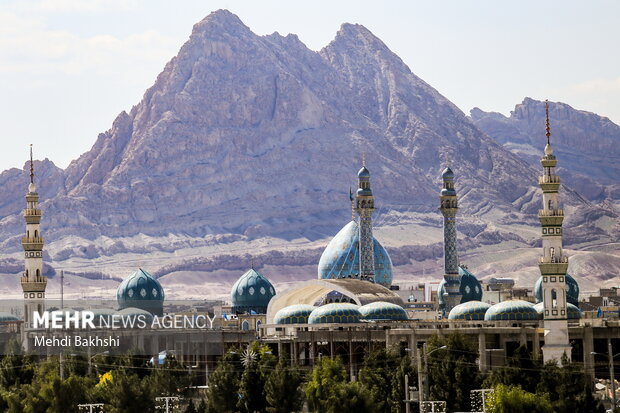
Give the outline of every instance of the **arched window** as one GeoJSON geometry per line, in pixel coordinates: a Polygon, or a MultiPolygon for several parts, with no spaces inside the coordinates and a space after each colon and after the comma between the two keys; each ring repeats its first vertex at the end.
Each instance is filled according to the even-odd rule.
{"type": "Polygon", "coordinates": [[[554,289],[552,289],[551,294],[552,303],[552,307],[557,307],[557,291],[554,289]]]}
{"type": "Polygon", "coordinates": [[[256,324],[256,328],[257,332],[259,330],[259,326],[262,324],[260,320],[257,320],[256,324]]]}
{"type": "Polygon", "coordinates": [[[549,200],[548,203],[548,207],[549,209],[553,209],[553,207],[552,200],[549,200]]]}
{"type": "Polygon", "coordinates": [[[555,249],[554,247],[550,247],[550,253],[551,261],[553,262],[555,259],[555,249]]]}
{"type": "Polygon", "coordinates": [[[245,319],[242,323],[241,328],[244,331],[248,331],[249,329],[249,322],[246,320],[245,319]]]}
{"type": "Polygon", "coordinates": [[[36,269],[36,276],[39,277],[40,275],[40,270],[38,269],[36,269]]]}
{"type": "Polygon", "coordinates": [[[35,230],[34,233],[34,237],[37,238],[38,236],[38,230],[35,230]]]}

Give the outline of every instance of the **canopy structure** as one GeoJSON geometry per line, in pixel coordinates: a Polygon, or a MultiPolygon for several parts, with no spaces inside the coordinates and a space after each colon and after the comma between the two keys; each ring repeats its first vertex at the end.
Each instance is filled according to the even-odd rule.
{"type": "Polygon", "coordinates": [[[355,303],[360,306],[379,301],[387,302],[403,306],[405,305],[401,298],[396,293],[381,285],[367,281],[355,279],[323,279],[308,281],[300,284],[296,287],[276,295],[271,299],[267,308],[267,324],[273,324],[275,314],[281,309],[296,304],[305,304],[312,305],[323,296],[332,291],[336,291],[353,299],[355,303]]]}

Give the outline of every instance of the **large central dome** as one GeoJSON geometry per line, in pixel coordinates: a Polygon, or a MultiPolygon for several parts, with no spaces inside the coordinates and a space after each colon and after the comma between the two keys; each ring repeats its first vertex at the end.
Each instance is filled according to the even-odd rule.
{"type": "MultiPolygon", "coordinates": [[[[320,259],[318,269],[318,279],[324,279],[353,278],[360,279],[359,244],[359,226],[355,221],[351,221],[340,230],[330,242],[324,251],[320,259]]],[[[392,262],[387,252],[379,242],[374,237],[374,252],[375,282],[389,288],[392,282],[392,262]]]]}

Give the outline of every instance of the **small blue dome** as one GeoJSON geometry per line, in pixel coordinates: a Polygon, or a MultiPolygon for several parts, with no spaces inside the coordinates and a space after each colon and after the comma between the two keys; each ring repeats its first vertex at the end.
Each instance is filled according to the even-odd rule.
{"type": "Polygon", "coordinates": [[[143,269],[139,269],[133,273],[122,281],[117,290],[117,300],[120,310],[131,307],[142,309],[160,317],[163,313],[164,291],[159,281],[143,269]]]}
{"type": "Polygon", "coordinates": [[[369,170],[364,166],[359,170],[358,175],[358,177],[369,177],[370,175],[369,170]]]}
{"type": "Polygon", "coordinates": [[[446,180],[450,180],[454,178],[454,174],[451,168],[447,167],[443,170],[442,175],[442,179],[446,180]]]}
{"type": "MultiPolygon", "coordinates": [[[[579,300],[579,295],[580,291],[579,286],[577,282],[570,274],[566,274],[566,292],[567,302],[573,304],[574,306],[578,306],[579,300]]],[[[534,289],[534,293],[537,303],[543,302],[542,285],[542,277],[539,277],[535,284],[534,289]]]]}
{"type": "Polygon", "coordinates": [[[12,322],[19,321],[19,318],[12,314],[5,312],[0,312],[0,322],[12,322]]]}
{"type": "Polygon", "coordinates": [[[274,287],[268,279],[254,269],[250,269],[239,278],[232,287],[231,293],[232,309],[233,313],[249,313],[253,311],[259,314],[265,314],[270,300],[276,293],[274,287]]]}
{"type": "MultiPolygon", "coordinates": [[[[580,309],[576,306],[570,303],[567,303],[567,319],[580,319],[582,315],[582,313],[580,309]]],[[[533,306],[539,314],[541,320],[544,316],[544,303],[540,302],[533,306]]]]}
{"type": "Polygon", "coordinates": [[[443,196],[456,196],[456,192],[455,189],[451,188],[443,188],[440,193],[443,196]]]}
{"type": "Polygon", "coordinates": [[[485,315],[485,321],[510,320],[538,320],[540,317],[533,304],[522,300],[507,300],[491,306],[487,311],[485,315]]]}
{"type": "Polygon", "coordinates": [[[316,308],[315,306],[303,304],[296,304],[281,309],[275,314],[274,319],[274,324],[300,324],[307,323],[310,315],[316,308]]]}
{"type": "MultiPolygon", "coordinates": [[[[461,300],[461,304],[471,301],[481,301],[483,293],[481,284],[474,275],[462,266],[459,266],[460,286],[459,291],[462,296],[461,300]]],[[[444,296],[445,290],[445,279],[442,279],[438,286],[438,300],[441,309],[445,304],[444,296]]]]}
{"type": "Polygon", "coordinates": [[[470,301],[463,303],[456,306],[450,311],[448,319],[452,320],[484,320],[486,312],[491,306],[490,304],[479,301],[470,301]]]}
{"type": "Polygon", "coordinates": [[[345,303],[332,303],[316,308],[310,315],[308,319],[309,324],[340,323],[355,323],[359,322],[362,316],[359,310],[359,307],[353,304],[345,303]]]}
{"type": "MultiPolygon", "coordinates": [[[[360,266],[359,257],[359,226],[355,221],[351,221],[342,228],[330,242],[322,254],[319,262],[318,271],[318,279],[328,279],[351,278],[360,279],[359,270],[360,266]]],[[[388,253],[379,242],[374,238],[375,283],[388,287],[392,284],[392,263],[388,253]]]]}
{"type": "Polygon", "coordinates": [[[404,308],[396,304],[380,301],[378,301],[359,307],[359,311],[362,316],[362,319],[369,320],[408,320],[409,318],[404,308]]]}

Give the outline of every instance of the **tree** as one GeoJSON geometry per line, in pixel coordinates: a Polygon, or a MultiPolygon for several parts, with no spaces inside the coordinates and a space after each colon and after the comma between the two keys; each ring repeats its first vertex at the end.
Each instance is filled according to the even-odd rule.
{"type": "MultiPolygon", "coordinates": [[[[398,367],[393,376],[390,402],[392,407],[392,412],[397,413],[405,411],[405,407],[403,401],[406,397],[404,387],[405,375],[409,376],[409,381],[410,385],[414,385],[415,381],[413,379],[417,377],[417,371],[411,366],[411,360],[409,356],[401,357],[398,367]]],[[[416,411],[417,404],[411,404],[411,411],[416,411]]]]}
{"type": "Polygon", "coordinates": [[[194,404],[193,399],[190,399],[190,400],[185,410],[184,409],[184,413],[196,413],[198,412],[194,404]]]}
{"type": "Polygon", "coordinates": [[[404,397],[404,370],[399,375],[400,367],[409,366],[409,372],[411,364],[408,357],[402,358],[396,352],[383,349],[368,353],[365,358],[363,366],[359,373],[359,379],[361,383],[367,391],[373,403],[374,408],[376,412],[390,413],[392,410],[399,411],[404,397]],[[394,392],[395,387],[401,391],[394,392]],[[405,360],[404,366],[400,361],[405,360]]]}
{"type": "Polygon", "coordinates": [[[141,380],[137,374],[128,371],[124,369],[112,370],[112,379],[106,381],[101,385],[96,387],[95,397],[100,401],[108,405],[105,412],[118,413],[131,413],[139,411],[154,411],[154,400],[155,396],[147,380],[141,380]]]}
{"type": "Polygon", "coordinates": [[[178,361],[173,357],[167,357],[163,365],[157,367],[152,370],[150,375],[144,379],[149,383],[152,390],[157,396],[178,396],[186,394],[189,386],[191,385],[191,377],[188,371],[183,364],[178,361]]]}
{"type": "Polygon", "coordinates": [[[215,413],[218,412],[232,412],[236,411],[236,405],[239,398],[238,391],[239,383],[242,372],[242,367],[240,353],[237,349],[226,353],[222,359],[218,364],[215,370],[209,377],[209,385],[207,391],[207,411],[215,413]]]}
{"type": "Polygon", "coordinates": [[[268,405],[267,411],[271,413],[286,413],[300,410],[303,402],[303,393],[301,387],[303,383],[303,378],[297,366],[293,365],[288,365],[285,354],[282,354],[273,372],[269,376],[265,384],[265,394],[268,405]]]}
{"type": "Polygon", "coordinates": [[[535,359],[525,346],[519,346],[512,357],[508,359],[506,365],[503,367],[492,371],[484,381],[483,387],[488,388],[493,388],[498,384],[519,386],[527,392],[535,393],[540,377],[542,367],[542,363],[539,359],[535,359]]]}
{"type": "Polygon", "coordinates": [[[252,342],[246,349],[243,354],[243,358],[242,362],[244,369],[239,382],[239,399],[236,406],[244,413],[266,412],[267,402],[264,390],[266,381],[276,364],[276,358],[272,355],[269,347],[265,345],[261,345],[257,342],[252,342]]]}
{"type": "Polygon", "coordinates": [[[572,413],[576,412],[591,413],[595,413],[601,411],[600,403],[595,400],[591,395],[592,389],[588,378],[582,369],[582,367],[570,362],[564,356],[561,367],[554,361],[547,362],[543,367],[537,389],[537,393],[542,393],[547,394],[552,404],[554,411],[558,413],[572,413]]]}
{"type": "Polygon", "coordinates": [[[494,389],[493,393],[489,395],[486,404],[487,412],[492,413],[554,413],[551,403],[546,395],[539,395],[528,392],[517,386],[507,386],[499,383],[494,389]]]}
{"type": "Polygon", "coordinates": [[[428,377],[430,385],[430,394],[431,400],[437,400],[446,401],[449,410],[466,411],[470,410],[470,391],[480,388],[481,378],[477,364],[478,350],[461,334],[455,333],[444,337],[432,336],[428,343],[428,377]],[[445,345],[447,349],[438,349],[445,345]]]}
{"type": "Polygon", "coordinates": [[[340,358],[332,359],[328,357],[324,357],[319,359],[312,372],[311,378],[306,387],[306,397],[311,409],[320,413],[327,413],[331,402],[338,398],[337,390],[339,386],[348,381],[347,373],[340,358]]]}
{"type": "Polygon", "coordinates": [[[20,342],[14,336],[7,341],[5,348],[5,354],[0,362],[0,387],[8,389],[14,386],[18,386],[31,382],[34,376],[34,357],[23,355],[23,350],[20,342]]]}

